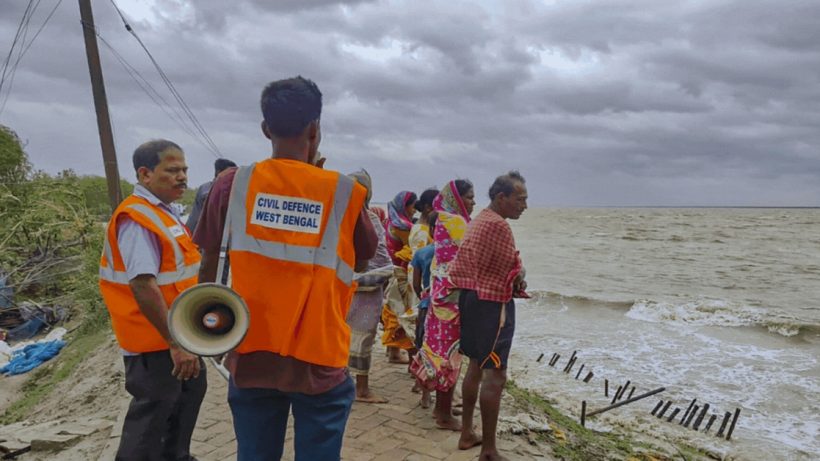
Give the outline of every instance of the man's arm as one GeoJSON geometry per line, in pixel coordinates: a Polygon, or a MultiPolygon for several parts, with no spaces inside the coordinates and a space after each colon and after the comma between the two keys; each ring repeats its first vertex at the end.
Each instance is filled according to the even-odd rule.
{"type": "Polygon", "coordinates": [[[181,380],[185,380],[198,377],[200,370],[200,365],[198,357],[182,349],[172,338],[167,323],[167,316],[168,308],[154,276],[149,274],[142,274],[130,280],[129,285],[141,312],[149,321],[169,345],[172,360],[174,367],[171,374],[181,380]]]}
{"type": "Polygon", "coordinates": [[[122,217],[117,223],[117,240],[129,280],[129,285],[140,310],[168,344],[174,367],[172,374],[179,379],[187,379],[197,376],[199,372],[199,358],[183,350],[171,339],[167,325],[167,305],[155,279],[160,267],[160,245],[157,237],[152,233],[128,217],[122,217]]]}
{"type": "Polygon", "coordinates": [[[220,250],[224,225],[227,213],[231,189],[237,168],[230,168],[222,173],[216,178],[206,199],[200,217],[200,221],[193,235],[194,242],[199,246],[202,253],[202,257],[198,279],[199,283],[216,282],[220,250]]]}
{"type": "Polygon", "coordinates": [[[413,276],[412,285],[417,297],[421,299],[423,289],[422,288],[422,268],[413,264],[414,271],[413,269],[413,276]]]}
{"type": "Polygon", "coordinates": [[[360,213],[354,229],[354,234],[353,238],[354,242],[355,257],[356,261],[354,271],[359,272],[364,271],[367,267],[368,261],[375,256],[378,245],[378,238],[375,230],[365,208],[363,208],[360,213]]]}

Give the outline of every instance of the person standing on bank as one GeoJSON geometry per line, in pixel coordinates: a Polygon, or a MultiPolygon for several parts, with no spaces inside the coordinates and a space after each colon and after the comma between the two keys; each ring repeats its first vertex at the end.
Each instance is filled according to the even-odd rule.
{"type": "Polygon", "coordinates": [[[461,436],[457,446],[465,450],[481,443],[480,460],[505,460],[496,449],[496,429],[502,392],[506,379],[507,362],[512,343],[515,324],[515,304],[512,297],[527,297],[523,266],[507,219],[518,219],[527,207],[527,191],[524,178],[515,170],[496,178],[489,191],[491,204],[471,222],[449,274],[453,284],[461,289],[459,300],[461,340],[460,347],[464,355],[469,358],[469,364],[462,386],[463,407],[461,436]],[[473,416],[480,386],[482,437],[477,436],[473,430],[473,416]]]}
{"type": "MultiPolygon", "coordinates": [[[[197,190],[192,208],[187,220],[186,225],[191,232],[195,231],[201,212],[208,194],[211,188],[213,181],[208,181],[200,186],[197,190]]],[[[216,178],[220,173],[228,168],[237,166],[233,161],[226,159],[220,158],[214,161],[214,178],[216,178]]]]}
{"type": "Polygon", "coordinates": [[[100,287],[103,299],[110,313],[112,326],[124,356],[126,389],[132,397],[124,422],[116,460],[194,460],[189,451],[191,437],[207,386],[204,364],[202,359],[183,350],[171,338],[166,321],[168,309],[178,295],[187,288],[196,284],[200,261],[200,254],[189,233],[171,206],[187,189],[187,168],[183,151],[177,144],[166,140],[156,140],[141,144],[132,155],[138,182],[133,193],[116,208],[107,227],[100,267],[100,287]]]}
{"type": "Polygon", "coordinates": [[[227,399],[232,411],[239,461],[278,460],[283,455],[289,412],[294,413],[295,460],[340,460],[344,430],[356,392],[347,371],[351,328],[344,322],[356,285],[353,281],[354,270],[364,269],[377,250],[377,237],[365,208],[366,189],[351,178],[316,166],[321,137],[320,120],[323,96],[313,81],[300,77],[272,82],[266,86],[261,95],[262,131],[271,142],[272,157],[246,167],[228,170],[215,179],[194,237],[204,253],[200,282],[215,281],[220,247],[226,247],[232,273],[232,287],[246,302],[250,312],[250,327],[244,340],[225,360],[231,375],[227,399]]]}
{"type": "Polygon", "coordinates": [[[442,188],[433,205],[437,215],[437,222],[432,230],[434,242],[434,256],[431,264],[430,303],[425,320],[422,347],[413,359],[411,370],[420,386],[436,393],[433,416],[439,429],[461,431],[461,423],[452,413],[454,389],[460,375],[462,355],[459,351],[460,317],[458,307],[459,289],[451,282],[449,274],[452,263],[458,253],[475,205],[474,186],[469,180],[458,179],[449,182],[442,188]]]}
{"type": "Polygon", "coordinates": [[[392,262],[385,243],[385,232],[380,219],[370,208],[370,201],[372,194],[372,180],[368,172],[363,169],[349,175],[367,189],[365,207],[378,238],[378,246],[375,256],[368,261],[365,274],[360,274],[358,286],[347,315],[347,322],[351,329],[350,354],[348,367],[351,375],[355,376],[356,390],[356,401],[367,403],[388,403],[387,399],[376,394],[370,389],[369,372],[371,368],[372,351],[383,306],[383,287],[386,281],[392,274],[392,262]],[[387,268],[391,269],[389,273],[375,273],[387,268]]]}

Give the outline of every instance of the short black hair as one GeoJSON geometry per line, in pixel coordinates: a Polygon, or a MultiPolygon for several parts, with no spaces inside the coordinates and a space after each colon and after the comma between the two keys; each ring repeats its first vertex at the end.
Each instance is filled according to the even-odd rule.
{"type": "Polygon", "coordinates": [[[439,194],[439,190],[434,188],[430,188],[422,192],[415,204],[416,211],[423,212],[426,205],[432,206],[435,197],[439,194]]]}
{"type": "Polygon", "coordinates": [[[215,175],[217,175],[221,172],[228,168],[237,166],[233,161],[222,158],[218,158],[214,163],[215,175]]]}
{"type": "Polygon", "coordinates": [[[143,143],[134,151],[132,159],[135,172],[141,167],[145,167],[153,171],[160,162],[160,154],[169,148],[173,148],[183,152],[179,145],[171,141],[163,139],[157,139],[143,143]]]}
{"type": "Polygon", "coordinates": [[[308,79],[298,76],[294,78],[275,81],[268,84],[263,90],[260,103],[263,116],[270,135],[281,138],[291,138],[300,135],[310,123],[320,119],[322,107],[322,95],[315,83],[308,79]]]}
{"type": "Polygon", "coordinates": [[[507,196],[514,192],[516,182],[519,182],[524,185],[526,182],[523,176],[516,170],[512,170],[505,174],[497,177],[489,189],[489,197],[491,201],[499,194],[503,194],[507,196]]]}
{"type": "Polygon", "coordinates": [[[462,197],[470,191],[474,190],[474,187],[471,181],[467,179],[455,179],[455,183],[458,194],[462,197]]]}

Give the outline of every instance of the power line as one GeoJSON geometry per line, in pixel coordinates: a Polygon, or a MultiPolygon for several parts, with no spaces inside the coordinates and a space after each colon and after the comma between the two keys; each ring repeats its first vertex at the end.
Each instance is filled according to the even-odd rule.
{"type": "Polygon", "coordinates": [[[0,106],[0,114],[4,109],[6,104],[11,93],[16,73],[25,50],[24,48],[28,35],[29,26],[32,18],[40,4],[41,0],[37,0],[37,1],[30,10],[27,17],[25,18],[25,22],[22,29],[22,38],[20,42],[20,46],[18,48],[17,57],[9,73],[8,85],[7,88],[6,93],[0,106]]]}
{"type": "Polygon", "coordinates": [[[10,48],[8,53],[4,61],[2,73],[0,76],[0,91],[2,91],[2,87],[6,77],[7,73],[8,66],[19,38],[27,16],[33,4],[33,0],[30,0],[26,8],[19,24],[10,48]]]}
{"type": "Polygon", "coordinates": [[[100,40],[117,60],[129,76],[154,103],[185,132],[202,145],[207,150],[215,155],[211,150],[210,146],[201,139],[186,122],[186,120],[179,111],[166,100],[137,69],[133,66],[97,31],[94,32],[100,40]]]}
{"type": "MultiPolygon", "coordinates": [[[[36,4],[31,8],[27,8],[26,12],[24,15],[25,24],[22,28],[23,35],[18,54],[11,70],[8,74],[9,78],[6,94],[0,107],[0,115],[3,112],[11,92],[17,69],[21,60],[42,32],[62,2],[62,0],[58,0],[36,32],[29,42],[25,44],[28,33],[29,24],[35,12],[39,6],[41,0],[38,0],[36,4]],[[28,13],[27,20],[26,13],[28,13]]],[[[3,77],[0,81],[0,90],[2,90],[2,86],[6,76],[6,70],[11,57],[13,53],[13,49],[19,36],[20,30],[18,26],[18,33],[4,64],[3,77]]],[[[32,5],[33,0],[29,2],[29,7],[32,5]]]]}
{"type": "Polygon", "coordinates": [[[14,53],[17,44],[20,38],[25,26],[34,2],[30,0],[24,12],[19,24],[10,48],[8,53],[4,61],[2,73],[0,76],[0,97],[2,94],[2,90],[8,74],[9,64],[14,53]]]}
{"type": "Polygon", "coordinates": [[[110,0],[121,19],[127,31],[132,34],[148,56],[161,78],[185,114],[208,145],[211,152],[217,156],[223,156],[218,148],[203,126],[199,121],[164,71],[143,42],[130,25],[116,4],[114,0],[110,0]]]}
{"type": "Polygon", "coordinates": [[[31,46],[36,39],[40,34],[56,11],[58,7],[59,7],[63,0],[58,0],[57,2],[48,15],[40,27],[23,52],[24,55],[31,46]]]}

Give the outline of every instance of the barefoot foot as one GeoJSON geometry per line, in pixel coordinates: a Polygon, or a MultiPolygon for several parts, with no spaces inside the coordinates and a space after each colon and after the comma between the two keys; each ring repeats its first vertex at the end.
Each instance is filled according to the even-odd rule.
{"type": "Polygon", "coordinates": [[[481,437],[476,434],[472,431],[466,434],[463,431],[458,442],[458,450],[467,450],[473,447],[481,445],[482,441],[481,437]]]}
{"type": "Polygon", "coordinates": [[[491,451],[487,452],[482,451],[479,455],[479,461],[509,461],[506,457],[501,456],[495,449],[491,451]]]}
{"type": "Polygon", "coordinates": [[[462,426],[459,420],[449,415],[450,416],[438,417],[436,419],[436,424],[439,429],[449,430],[454,431],[461,431],[462,426]]]}
{"type": "Polygon", "coordinates": [[[355,398],[356,401],[364,403],[387,403],[388,399],[379,396],[371,392],[367,392],[366,394],[361,395],[357,394],[355,398]]]}
{"type": "Polygon", "coordinates": [[[431,395],[429,391],[424,391],[423,389],[422,394],[421,400],[420,402],[421,408],[426,409],[430,407],[431,405],[431,395]]]}
{"type": "Polygon", "coordinates": [[[394,353],[392,351],[388,357],[388,362],[392,364],[409,364],[410,360],[405,351],[401,349],[394,349],[394,353]]]}

